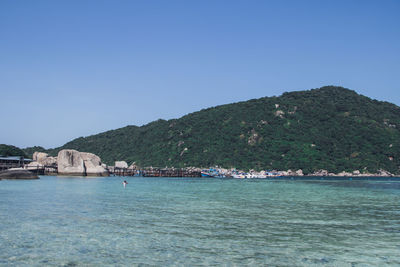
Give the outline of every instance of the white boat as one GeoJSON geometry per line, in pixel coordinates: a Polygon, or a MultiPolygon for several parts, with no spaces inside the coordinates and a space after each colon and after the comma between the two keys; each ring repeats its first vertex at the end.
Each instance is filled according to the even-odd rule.
{"type": "Polygon", "coordinates": [[[232,177],[238,179],[243,179],[247,177],[243,174],[232,174],[232,177]]]}

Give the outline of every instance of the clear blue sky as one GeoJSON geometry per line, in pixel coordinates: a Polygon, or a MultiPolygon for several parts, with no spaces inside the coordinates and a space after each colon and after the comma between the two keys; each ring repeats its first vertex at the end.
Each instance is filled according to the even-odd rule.
{"type": "Polygon", "coordinates": [[[207,107],[267,96],[279,95],[286,91],[311,89],[325,85],[340,85],[376,99],[400,104],[400,1],[305,1],[110,1],[27,1],[1,0],[0,5],[0,77],[1,121],[0,142],[21,147],[40,145],[48,148],[61,145],[75,138],[129,125],[142,125],[159,118],[172,119],[207,107]]]}

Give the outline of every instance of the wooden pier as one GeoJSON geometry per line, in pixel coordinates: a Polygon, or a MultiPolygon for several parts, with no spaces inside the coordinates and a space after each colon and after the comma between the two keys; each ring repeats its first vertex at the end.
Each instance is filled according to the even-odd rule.
{"type": "Polygon", "coordinates": [[[111,175],[120,176],[131,176],[154,177],[201,177],[201,172],[196,170],[185,169],[165,168],[148,168],[140,169],[118,168],[109,168],[109,171],[111,175]]]}
{"type": "Polygon", "coordinates": [[[25,166],[24,170],[25,169],[34,173],[38,175],[56,175],[58,174],[58,170],[57,166],[51,165],[47,166],[25,166]]]}
{"type": "Polygon", "coordinates": [[[108,170],[110,174],[110,175],[119,176],[139,176],[139,171],[135,169],[123,168],[114,167],[110,166],[109,168],[108,166],[108,170]]]}

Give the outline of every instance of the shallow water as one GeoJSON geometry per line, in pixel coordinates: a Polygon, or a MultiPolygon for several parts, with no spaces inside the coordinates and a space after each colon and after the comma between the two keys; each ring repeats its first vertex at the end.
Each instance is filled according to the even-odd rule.
{"type": "Polygon", "coordinates": [[[0,181],[0,265],[5,266],[78,266],[121,265],[194,266],[198,265],[237,266],[400,266],[400,181],[296,180],[252,180],[193,178],[63,178],[45,176],[35,181],[0,181]],[[121,183],[125,179],[129,183],[125,189],[121,183]]]}

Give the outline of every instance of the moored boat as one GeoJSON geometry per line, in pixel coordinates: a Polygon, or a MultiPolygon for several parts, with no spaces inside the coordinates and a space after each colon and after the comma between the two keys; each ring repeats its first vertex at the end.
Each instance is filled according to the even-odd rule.
{"type": "Polygon", "coordinates": [[[243,179],[247,177],[243,174],[232,174],[232,177],[238,179],[243,179]]]}
{"type": "Polygon", "coordinates": [[[201,172],[201,176],[204,177],[223,178],[227,177],[222,173],[221,173],[216,169],[211,168],[208,170],[202,170],[201,172]]]}

